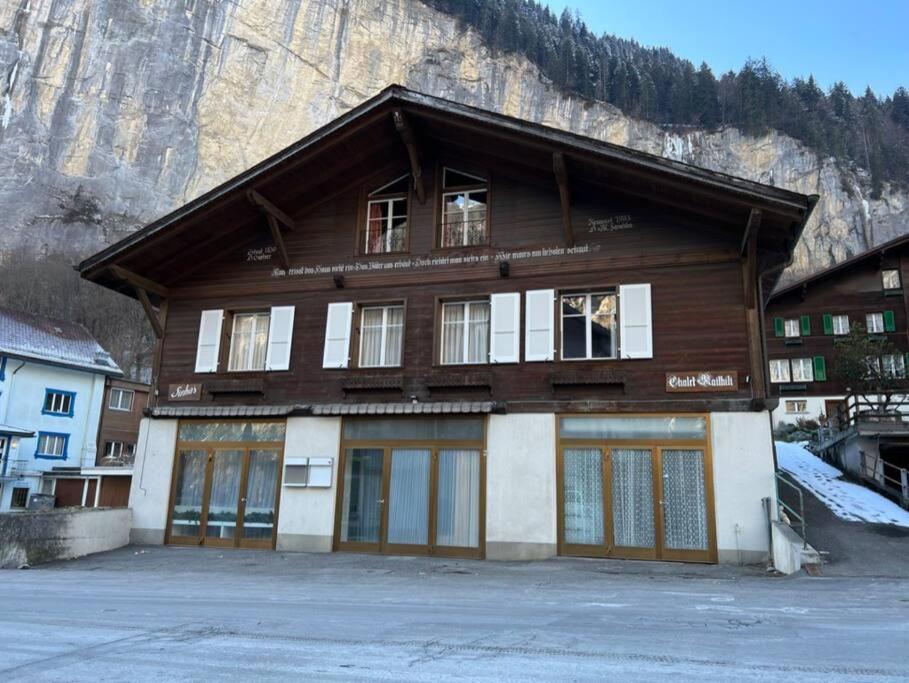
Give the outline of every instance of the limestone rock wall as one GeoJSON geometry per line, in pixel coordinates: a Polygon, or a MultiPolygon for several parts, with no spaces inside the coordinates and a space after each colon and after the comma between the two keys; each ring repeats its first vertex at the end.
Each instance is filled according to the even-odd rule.
{"type": "Polygon", "coordinates": [[[792,139],[776,133],[755,139],[733,130],[677,134],[628,117],[610,105],[567,95],[552,87],[526,58],[491,53],[474,32],[461,30],[455,20],[413,0],[7,0],[0,7],[0,251],[25,246],[46,252],[63,250],[77,260],[176,207],[305,135],[392,83],[765,182],[822,196],[789,275],[809,272],[909,230],[909,193],[888,188],[881,200],[869,200],[867,177],[821,158],[792,139]]]}

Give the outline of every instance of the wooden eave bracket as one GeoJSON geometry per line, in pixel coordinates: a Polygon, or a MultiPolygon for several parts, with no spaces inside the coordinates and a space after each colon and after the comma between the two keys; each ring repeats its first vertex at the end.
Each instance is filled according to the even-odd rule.
{"type": "Polygon", "coordinates": [[[289,259],[282,232],[281,225],[292,231],[296,228],[296,222],[287,214],[255,190],[249,190],[246,195],[250,202],[262,212],[266,219],[273,242],[276,248],[279,264],[284,271],[290,270],[289,259]]]}
{"type": "Polygon", "coordinates": [[[562,152],[553,152],[553,168],[559,191],[562,215],[563,229],[567,246],[570,247],[574,246],[575,241],[572,223],[571,210],[570,188],[565,160],[562,152]]]}
{"type": "Polygon", "coordinates": [[[758,234],[761,223],[761,210],[753,208],[750,213],[741,244],[741,253],[745,261],[745,304],[748,309],[756,307],[757,269],[758,256],[757,252],[758,242],[758,234]]]}
{"type": "Polygon", "coordinates": [[[164,338],[164,326],[159,313],[152,304],[148,295],[149,291],[163,299],[168,297],[168,289],[164,286],[117,265],[112,265],[109,270],[118,279],[124,281],[131,285],[148,318],[157,339],[164,338]]]}
{"type": "Polygon", "coordinates": [[[418,200],[421,204],[425,203],[426,195],[422,173],[420,149],[417,143],[416,136],[409,122],[401,109],[394,109],[392,114],[395,127],[407,150],[414,187],[418,200]]]}

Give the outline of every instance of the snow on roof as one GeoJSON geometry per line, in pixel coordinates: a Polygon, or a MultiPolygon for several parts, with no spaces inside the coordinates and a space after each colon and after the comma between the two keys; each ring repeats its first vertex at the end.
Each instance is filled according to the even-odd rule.
{"type": "Polygon", "coordinates": [[[838,469],[826,463],[803,447],[794,443],[776,442],[778,466],[793,476],[796,480],[810,491],[838,517],[847,521],[860,521],[909,527],[909,513],[887,498],[866,487],[842,480],[843,473],[838,469]]]}
{"type": "Polygon", "coordinates": [[[71,322],[48,318],[0,307],[0,354],[107,374],[122,375],[121,371],[109,354],[83,326],[71,322]]]}

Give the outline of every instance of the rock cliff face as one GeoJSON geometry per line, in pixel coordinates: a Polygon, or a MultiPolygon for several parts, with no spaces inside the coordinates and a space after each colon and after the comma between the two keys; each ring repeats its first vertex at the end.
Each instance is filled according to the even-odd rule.
{"type": "Polygon", "coordinates": [[[392,83],[761,181],[822,196],[788,277],[806,273],[909,231],[909,193],[888,187],[880,200],[869,199],[867,177],[819,156],[792,139],[777,133],[754,139],[733,130],[677,134],[626,116],[610,105],[567,95],[552,87],[526,58],[491,53],[474,32],[462,30],[453,19],[414,0],[7,0],[0,8],[0,251],[24,247],[82,257],[205,191],[310,132],[392,83]]]}

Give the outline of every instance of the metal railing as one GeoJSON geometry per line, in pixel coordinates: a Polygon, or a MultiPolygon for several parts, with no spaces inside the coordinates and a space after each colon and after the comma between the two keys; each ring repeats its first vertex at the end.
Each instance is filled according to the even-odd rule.
{"type": "Polygon", "coordinates": [[[861,474],[863,478],[870,481],[884,491],[898,497],[901,505],[909,510],[909,471],[905,468],[899,467],[884,460],[879,453],[870,455],[863,450],[859,452],[861,457],[861,474]]]}
{"type": "Polygon", "coordinates": [[[788,479],[783,472],[777,471],[775,474],[777,486],[777,500],[781,512],[784,512],[789,519],[789,526],[794,528],[796,527],[800,528],[800,536],[803,540],[804,547],[807,547],[807,527],[804,506],[804,497],[801,488],[788,479]],[[798,509],[796,509],[784,501],[780,487],[780,483],[784,484],[794,491],[798,497],[798,509]]]}

